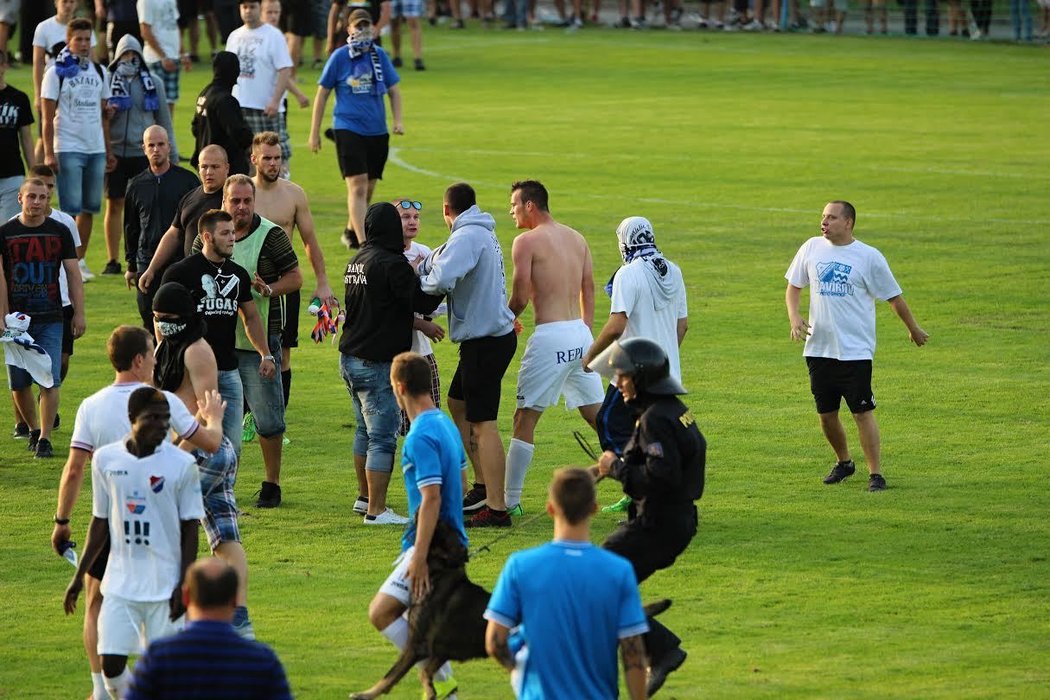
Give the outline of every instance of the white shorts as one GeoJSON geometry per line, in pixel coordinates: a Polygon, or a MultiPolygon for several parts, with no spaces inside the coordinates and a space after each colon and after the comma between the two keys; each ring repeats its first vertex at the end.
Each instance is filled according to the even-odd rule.
{"type": "Polygon", "coordinates": [[[572,409],[591,404],[600,404],[604,399],[605,389],[598,374],[585,372],[581,363],[582,357],[593,341],[590,331],[582,320],[576,320],[545,323],[537,326],[534,333],[528,341],[519,369],[517,387],[517,408],[541,409],[558,404],[560,396],[564,395],[567,409],[572,409]]]}
{"type": "Polygon", "coordinates": [[[394,563],[394,569],[381,586],[379,592],[394,598],[407,607],[411,604],[411,581],[407,574],[408,565],[414,550],[414,545],[401,553],[394,563]]]}
{"type": "Polygon", "coordinates": [[[149,602],[139,602],[127,600],[116,596],[104,596],[98,622],[98,654],[103,655],[131,656],[141,654],[151,641],[177,633],[183,628],[184,616],[173,622],[169,619],[170,612],[169,601],[149,602]]]}

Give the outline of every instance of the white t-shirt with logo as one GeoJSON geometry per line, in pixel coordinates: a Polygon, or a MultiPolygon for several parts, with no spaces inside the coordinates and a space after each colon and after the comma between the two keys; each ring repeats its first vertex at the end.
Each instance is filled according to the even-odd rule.
{"type": "Polygon", "coordinates": [[[681,372],[677,328],[678,320],[688,316],[685,286],[680,269],[673,263],[666,261],[675,292],[670,299],[657,299],[650,286],[649,272],[646,268],[647,262],[638,259],[620,268],[613,277],[610,313],[626,313],[628,322],[620,340],[638,337],[649,338],[661,346],[668,356],[671,376],[681,382],[681,372]]]}
{"type": "MultiPolygon", "coordinates": [[[[43,48],[47,56],[45,62],[45,69],[50,68],[54,63],[54,57],[49,55],[54,45],[60,42],[65,43],[67,38],[67,25],[59,23],[57,16],[53,16],[38,24],[34,32],[32,45],[43,48]]],[[[94,48],[97,44],[96,33],[92,30],[90,46],[94,48]]]]}
{"type": "Polygon", "coordinates": [[[204,512],[199,477],[194,457],[167,442],[161,443],[153,454],[141,459],[129,453],[124,442],[114,442],[95,451],[92,468],[93,516],[109,520],[111,550],[101,586],[102,593],[137,602],[158,602],[168,600],[181,580],[181,522],[202,519],[204,512]]]}
{"type": "Polygon", "coordinates": [[[180,53],[180,32],[178,26],[179,13],[176,0],[137,0],[136,6],[139,22],[150,25],[151,31],[164,53],[160,54],[143,40],[143,56],[147,63],[159,62],[166,57],[177,61],[180,53]]]}
{"type": "Polygon", "coordinates": [[[56,101],[56,113],[54,118],[55,136],[55,153],[66,152],[88,154],[106,153],[106,148],[102,127],[102,106],[111,96],[108,70],[101,65],[99,70],[89,63],[77,76],[60,80],[53,66],[47,69],[42,79],[41,94],[43,98],[56,101]]]}
{"type": "MultiPolygon", "coordinates": [[[[292,67],[292,63],[285,39],[279,30],[271,25],[265,23],[254,29],[242,26],[232,32],[227,40],[226,50],[238,54],[241,72],[236,85],[233,90],[233,96],[237,98],[242,108],[263,110],[271,101],[277,81],[279,70],[292,67]]],[[[283,101],[279,111],[284,112],[283,101]]]]}
{"type": "MultiPolygon", "coordinates": [[[[135,390],[148,385],[140,382],[114,383],[96,392],[82,401],[77,411],[69,447],[92,453],[102,446],[123,440],[131,432],[131,424],[128,414],[128,399],[135,390]]],[[[189,439],[201,428],[199,423],[175,394],[165,391],[171,415],[170,423],[173,431],[182,439],[189,439]]]]}
{"type": "Polygon", "coordinates": [[[875,300],[888,300],[902,293],[883,255],[876,249],[857,240],[845,246],[834,245],[820,235],[807,240],[798,251],[784,277],[791,285],[801,288],[810,287],[809,322],[812,331],[805,344],[804,356],[831,358],[844,361],[873,359],[876,342],[875,300]]]}
{"type": "MultiPolygon", "coordinates": [[[[430,340],[422,331],[414,330],[411,351],[424,356],[433,354],[433,349],[430,340]]],[[[411,263],[420,258],[425,258],[431,254],[432,250],[428,247],[413,240],[404,252],[406,259],[411,263]]],[[[445,313],[447,309],[446,303],[443,302],[430,314],[431,318],[445,313]]],[[[423,318],[423,315],[418,313],[414,315],[418,318],[423,318]]]]}

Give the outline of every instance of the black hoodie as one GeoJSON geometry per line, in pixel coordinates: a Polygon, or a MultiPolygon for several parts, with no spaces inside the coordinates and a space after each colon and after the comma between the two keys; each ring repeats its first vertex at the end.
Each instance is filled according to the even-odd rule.
{"type": "Polygon", "coordinates": [[[390,203],[376,203],[369,207],[365,220],[366,242],[347,266],[344,278],[346,319],[339,345],[341,353],[376,362],[391,362],[396,355],[411,349],[414,312],[431,313],[443,298],[425,295],[421,290],[419,280],[405,256],[401,219],[397,209],[390,203]]]}
{"type": "Polygon", "coordinates": [[[224,148],[228,156],[231,174],[249,174],[248,150],[255,135],[244,120],[238,100],[231,95],[240,73],[239,57],[231,52],[221,51],[213,59],[213,81],[207,85],[197,98],[195,115],[192,122],[192,132],[195,138],[195,149],[190,162],[196,169],[200,151],[206,146],[214,144],[224,148]]]}

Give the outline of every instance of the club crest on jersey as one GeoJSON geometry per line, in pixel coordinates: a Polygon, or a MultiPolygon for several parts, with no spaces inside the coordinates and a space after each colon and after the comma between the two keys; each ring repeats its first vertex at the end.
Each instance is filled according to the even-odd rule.
{"type": "Polygon", "coordinates": [[[136,491],[126,499],[126,507],[129,513],[137,515],[142,514],[146,508],[146,499],[136,491]]]}
{"type": "Polygon", "coordinates": [[[150,486],[152,491],[159,494],[163,489],[165,480],[163,476],[150,476],[150,486]]]}
{"type": "Polygon", "coordinates": [[[852,267],[844,263],[834,262],[817,263],[816,268],[819,282],[818,293],[823,296],[852,296],[854,292],[853,286],[849,281],[850,274],[852,267]]]}

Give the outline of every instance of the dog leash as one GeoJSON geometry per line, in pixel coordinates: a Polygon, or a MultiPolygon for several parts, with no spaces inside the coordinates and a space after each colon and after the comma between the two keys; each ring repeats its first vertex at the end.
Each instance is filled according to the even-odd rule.
{"type": "MultiPolygon", "coordinates": [[[[598,455],[596,451],[584,435],[578,431],[574,431],[573,434],[577,443],[588,457],[594,462],[598,462],[598,455]]],[[[487,543],[468,552],[468,558],[472,559],[477,555],[483,552],[491,551],[491,547],[504,539],[513,533],[515,529],[508,529],[508,530],[487,543]]],[[[518,528],[523,528],[531,524],[541,518],[548,515],[545,511],[537,514],[531,517],[522,523],[518,528]]],[[[595,480],[595,484],[599,483],[606,475],[599,475],[595,480]]]]}

